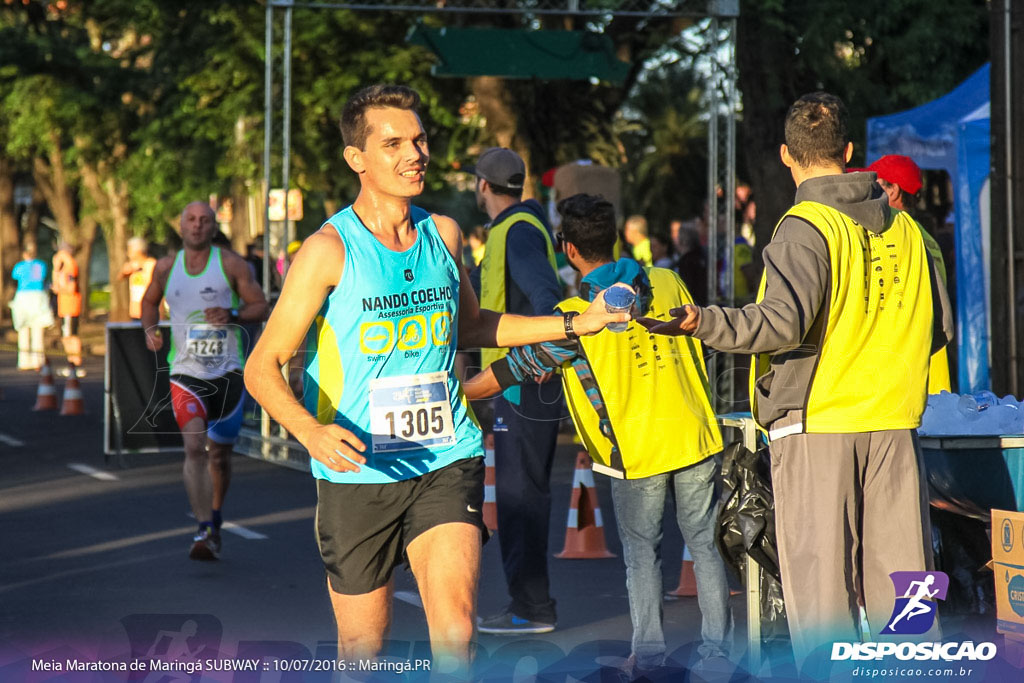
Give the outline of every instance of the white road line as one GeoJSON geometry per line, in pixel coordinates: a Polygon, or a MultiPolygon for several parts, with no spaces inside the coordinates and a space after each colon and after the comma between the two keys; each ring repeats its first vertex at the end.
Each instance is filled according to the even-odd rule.
{"type": "Polygon", "coordinates": [[[413,591],[397,591],[393,594],[395,598],[414,606],[423,609],[422,601],[418,593],[413,591]]]}
{"type": "Polygon", "coordinates": [[[21,447],[25,445],[23,442],[15,438],[2,433],[0,433],[0,442],[13,447],[21,447]]]}
{"type": "Polygon", "coordinates": [[[116,481],[120,479],[117,476],[105,471],[100,470],[84,464],[76,463],[69,463],[67,466],[71,469],[99,480],[106,481],[116,481]]]}
{"type": "Polygon", "coordinates": [[[260,540],[269,538],[266,535],[259,533],[238,525],[231,522],[224,522],[222,526],[222,530],[229,531],[246,539],[253,540],[260,540]]]}

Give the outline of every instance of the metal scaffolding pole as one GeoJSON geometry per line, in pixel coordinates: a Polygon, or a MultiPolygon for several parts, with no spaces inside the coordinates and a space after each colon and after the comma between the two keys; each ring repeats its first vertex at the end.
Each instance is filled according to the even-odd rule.
{"type": "MultiPolygon", "coordinates": [[[[265,108],[264,131],[263,170],[264,226],[263,235],[263,260],[262,264],[263,290],[266,300],[270,301],[271,270],[270,201],[273,128],[273,5],[268,2],[265,14],[265,95],[264,102],[265,108]]],[[[266,460],[270,455],[270,419],[268,413],[261,408],[260,415],[261,455],[266,460]]]]}
{"type": "MultiPolygon", "coordinates": [[[[718,111],[718,72],[716,56],[720,26],[718,17],[714,16],[710,21],[711,54],[707,93],[709,113],[707,139],[708,143],[707,190],[707,303],[711,304],[718,303],[718,199],[717,195],[719,172],[718,166],[719,156],[718,111]]],[[[722,398],[718,390],[720,373],[723,359],[722,354],[715,352],[710,356],[708,364],[708,378],[712,393],[713,408],[719,413],[723,409],[722,398]]]]}
{"type": "Polygon", "coordinates": [[[264,258],[262,271],[264,296],[270,301],[270,250],[271,246],[269,228],[269,193],[271,185],[271,168],[272,158],[271,151],[273,140],[273,97],[272,93],[273,83],[273,5],[268,3],[266,8],[265,45],[265,92],[264,105],[265,109],[264,130],[263,173],[264,222],[263,241],[264,258]]]}
{"type": "Polygon", "coordinates": [[[281,244],[286,246],[295,239],[295,226],[289,219],[289,204],[291,145],[291,117],[292,109],[291,94],[292,72],[292,21],[293,9],[290,4],[285,7],[284,22],[283,88],[283,117],[282,184],[285,192],[284,203],[284,220],[285,232],[281,244]]]}
{"type": "Polygon", "coordinates": [[[1008,307],[1007,324],[1009,383],[1009,390],[1012,395],[1018,395],[1018,364],[1019,352],[1017,338],[1017,328],[1016,253],[1014,229],[1014,195],[1016,184],[1013,149],[1014,135],[1012,86],[1014,74],[1011,56],[1013,49],[1011,34],[1012,17],[1010,0],[1004,0],[1004,75],[1005,139],[1006,169],[1005,194],[1006,204],[1007,292],[1006,303],[1008,307]]]}

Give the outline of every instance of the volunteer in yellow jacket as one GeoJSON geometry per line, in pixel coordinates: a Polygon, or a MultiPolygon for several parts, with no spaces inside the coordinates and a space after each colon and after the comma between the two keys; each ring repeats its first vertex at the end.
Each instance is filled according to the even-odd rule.
{"type": "MultiPolygon", "coordinates": [[[[551,594],[548,567],[548,543],[551,503],[550,476],[557,447],[559,425],[565,411],[559,382],[542,382],[513,387],[494,400],[494,461],[498,538],[510,601],[504,609],[478,619],[478,631],[494,635],[538,634],[553,631],[557,622],[556,601],[551,594]]],[[[496,147],[484,151],[470,171],[475,174],[477,207],[490,217],[487,246],[481,265],[470,276],[484,309],[520,315],[551,315],[561,296],[552,237],[543,208],[535,199],[522,199],[527,169],[521,157],[511,149],[496,147]]],[[[481,365],[484,369],[506,354],[507,350],[483,348],[481,352],[481,365]]]]}
{"type": "MultiPolygon", "coordinates": [[[[900,211],[910,211],[923,184],[920,169],[912,159],[903,155],[885,155],[862,170],[875,173],[879,184],[886,194],[890,207],[900,211]]],[[[934,394],[943,391],[951,391],[949,364],[946,348],[944,347],[931,356],[929,369],[928,394],[934,394]]],[[[948,286],[947,275],[941,249],[937,242],[919,222],[914,221],[921,233],[926,249],[936,264],[943,287],[948,286]]]]}
{"type": "MultiPolygon", "coordinates": [[[[724,564],[713,544],[716,506],[713,480],[718,467],[713,456],[722,449],[721,436],[709,401],[709,386],[698,340],[655,337],[633,323],[622,332],[605,331],[593,336],[517,348],[464,385],[468,398],[481,398],[561,368],[566,396],[576,427],[594,461],[594,471],[611,477],[612,496],[627,568],[627,585],[633,629],[631,667],[635,673],[661,666],[665,653],[661,608],[662,585],[660,547],[666,493],[671,486],[675,493],[677,522],[694,559],[702,618],[701,666],[724,665],[733,624],[728,611],[724,564]]],[[[572,314],[582,313],[597,294],[617,284],[628,284],[638,296],[637,308],[653,319],[670,320],[669,311],[693,300],[675,272],[660,268],[643,268],[630,257],[614,262],[615,214],[611,204],[598,197],[579,193],[558,204],[562,218],[560,238],[569,262],[582,276],[580,295],[561,302],[556,310],[572,314]]]]}
{"type": "MultiPolygon", "coordinates": [[[[929,356],[950,340],[952,325],[947,297],[916,225],[904,212],[892,212],[882,190],[867,173],[843,174],[853,148],[846,135],[846,110],[840,99],[824,92],[802,96],[787,113],[781,156],[797,184],[796,203],[782,219],[764,253],[765,269],[756,303],[738,309],[683,306],[673,322],[640,321],[655,333],[691,334],[720,351],[761,354],[753,365],[752,406],[756,420],[769,432],[781,574],[793,644],[798,664],[820,646],[827,661],[829,642],[860,640],[858,599],[864,599],[873,640],[886,625],[894,604],[889,572],[932,570],[928,500],[916,430],[925,406],[929,356]]],[[[933,639],[938,626],[921,638],[933,639]]]]}

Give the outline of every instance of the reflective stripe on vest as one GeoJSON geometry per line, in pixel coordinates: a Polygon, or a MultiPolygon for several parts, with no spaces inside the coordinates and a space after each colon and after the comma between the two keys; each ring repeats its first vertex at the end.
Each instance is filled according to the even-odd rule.
{"type": "MultiPolygon", "coordinates": [[[[581,338],[581,348],[593,379],[581,378],[570,362],[562,366],[562,379],[568,405],[576,427],[592,459],[603,473],[628,479],[647,477],[695,464],[722,450],[722,438],[710,401],[710,390],[700,341],[691,337],[652,336],[639,324],[631,322],[626,332],[616,333],[608,330],[581,338]],[[600,415],[587,395],[588,388],[600,394],[603,410],[600,415]]],[[[645,268],[655,297],[646,316],[662,320],[670,320],[669,310],[693,301],[682,280],[672,271],[659,268],[645,268]]],[[[559,303],[559,310],[582,312],[589,304],[577,296],[559,303]]]]}
{"type": "MultiPolygon", "coordinates": [[[[539,230],[544,237],[548,262],[557,278],[557,268],[553,246],[547,229],[540,219],[529,211],[516,211],[489,229],[484,257],[481,263],[481,308],[501,312],[507,312],[506,279],[506,243],[509,230],[516,223],[523,222],[533,226],[539,230]]],[[[508,349],[481,349],[481,366],[485,368],[508,353],[508,349]]]]}
{"type": "MultiPolygon", "coordinates": [[[[810,378],[804,405],[802,431],[810,433],[846,433],[917,428],[926,402],[929,355],[932,341],[933,305],[929,263],[920,232],[905,212],[896,213],[888,230],[881,234],[870,232],[839,211],[817,202],[800,202],[784,215],[803,219],[819,231],[828,244],[830,271],[826,323],[814,375],[810,378]]],[[[751,368],[752,407],[756,414],[754,382],[769,370],[766,354],[757,354],[751,368]]],[[[767,280],[762,276],[757,301],[763,300],[767,280]]]]}

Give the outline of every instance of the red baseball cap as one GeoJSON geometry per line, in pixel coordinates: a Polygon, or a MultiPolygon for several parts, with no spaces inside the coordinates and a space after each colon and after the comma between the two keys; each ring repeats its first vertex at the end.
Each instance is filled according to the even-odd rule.
{"type": "Polygon", "coordinates": [[[922,176],[920,167],[909,157],[902,155],[885,155],[863,170],[875,172],[880,179],[899,186],[903,191],[911,195],[916,194],[922,187],[922,176]]]}

